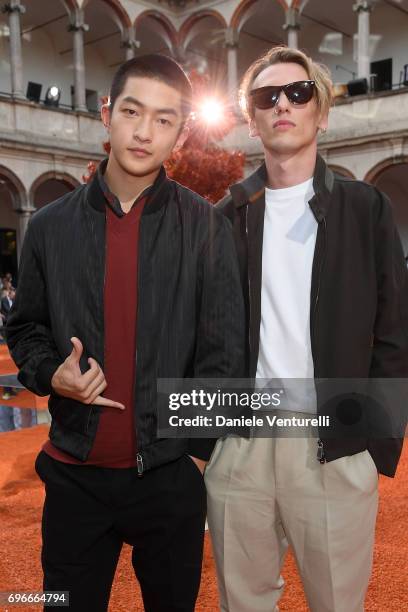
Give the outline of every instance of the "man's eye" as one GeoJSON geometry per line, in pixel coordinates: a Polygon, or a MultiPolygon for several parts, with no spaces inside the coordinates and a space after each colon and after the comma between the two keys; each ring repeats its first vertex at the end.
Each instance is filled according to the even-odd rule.
{"type": "Polygon", "coordinates": [[[123,108],[123,112],[129,116],[136,116],[138,114],[136,110],[134,109],[125,108],[124,110],[123,108]]]}
{"type": "Polygon", "coordinates": [[[171,125],[170,121],[166,119],[162,118],[159,118],[158,121],[161,125],[171,125]]]}

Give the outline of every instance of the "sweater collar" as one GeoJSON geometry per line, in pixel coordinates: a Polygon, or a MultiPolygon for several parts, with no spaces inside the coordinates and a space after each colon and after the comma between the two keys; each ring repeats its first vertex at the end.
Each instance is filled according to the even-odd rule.
{"type": "MultiPolygon", "coordinates": [[[[118,199],[110,190],[104,178],[104,174],[108,160],[106,157],[99,165],[97,170],[90,181],[87,186],[87,201],[94,209],[100,212],[105,212],[106,205],[109,205],[114,212],[119,216],[125,215],[118,199]]],[[[142,215],[155,213],[159,209],[166,203],[171,191],[171,182],[168,178],[164,167],[162,166],[153,184],[145,189],[138,197],[135,201],[135,203],[143,197],[147,198],[142,215]]]]}

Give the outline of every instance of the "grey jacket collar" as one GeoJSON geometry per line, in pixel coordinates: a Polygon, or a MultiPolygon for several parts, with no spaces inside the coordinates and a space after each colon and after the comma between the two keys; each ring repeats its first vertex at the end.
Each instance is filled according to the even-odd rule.
{"type": "MultiPolygon", "coordinates": [[[[326,164],[322,157],[318,153],[313,180],[313,184],[315,195],[309,203],[312,210],[319,223],[327,214],[334,183],[334,174],[326,164]]],[[[255,202],[264,195],[267,177],[265,162],[263,162],[259,168],[251,175],[242,181],[231,186],[230,191],[231,195],[236,207],[238,207],[255,202]]]]}

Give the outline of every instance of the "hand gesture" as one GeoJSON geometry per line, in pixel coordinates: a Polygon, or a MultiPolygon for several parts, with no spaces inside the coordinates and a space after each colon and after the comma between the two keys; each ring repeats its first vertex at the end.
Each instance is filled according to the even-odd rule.
{"type": "Polygon", "coordinates": [[[70,398],[83,403],[112,407],[121,409],[125,409],[125,405],[106,398],[101,395],[107,386],[106,380],[103,371],[95,359],[89,357],[88,362],[90,366],[89,370],[82,375],[79,364],[83,351],[83,346],[80,340],[74,336],[71,339],[73,346],[72,352],[58,368],[54,374],[51,381],[51,385],[54,391],[59,395],[70,398]]]}

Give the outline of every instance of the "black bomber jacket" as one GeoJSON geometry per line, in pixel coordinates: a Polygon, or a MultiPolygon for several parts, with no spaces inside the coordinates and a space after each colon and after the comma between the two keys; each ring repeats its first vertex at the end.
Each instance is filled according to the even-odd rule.
{"type": "MultiPolygon", "coordinates": [[[[312,272],[310,311],[310,331],[315,380],[408,378],[408,274],[399,237],[392,218],[391,208],[386,196],[371,185],[335,175],[327,166],[322,157],[317,155],[313,184],[315,194],[309,204],[318,223],[318,227],[312,272]]],[[[263,228],[265,205],[266,168],[263,163],[253,174],[243,181],[231,186],[230,193],[216,206],[232,222],[246,309],[246,377],[255,378],[260,338],[263,228]]],[[[379,472],[389,476],[394,475],[402,448],[402,437],[365,437],[336,435],[332,428],[329,437],[323,428],[319,428],[317,457],[322,463],[369,449],[379,472]]],[[[319,385],[316,385],[319,411],[319,385]]],[[[405,414],[408,407],[408,397],[406,397],[405,414]]]]}
{"type": "MultiPolygon", "coordinates": [[[[139,473],[179,457],[184,453],[208,460],[216,440],[201,439],[157,438],[157,378],[228,378],[242,376],[244,355],[244,306],[230,222],[201,197],[168,178],[163,168],[151,190],[141,218],[139,245],[137,340],[134,408],[137,446],[137,462],[139,473]]],[[[7,342],[12,356],[19,369],[18,379],[29,389],[40,396],[50,394],[49,407],[52,418],[49,436],[55,446],[82,461],[86,460],[96,434],[101,407],[82,403],[52,394],[51,379],[56,369],[72,351],[71,336],[79,336],[85,349],[79,365],[84,373],[88,368],[87,358],[92,357],[104,368],[104,296],[106,203],[96,174],[91,181],[35,213],[27,230],[21,256],[17,294],[7,325],[7,342]]]]}

